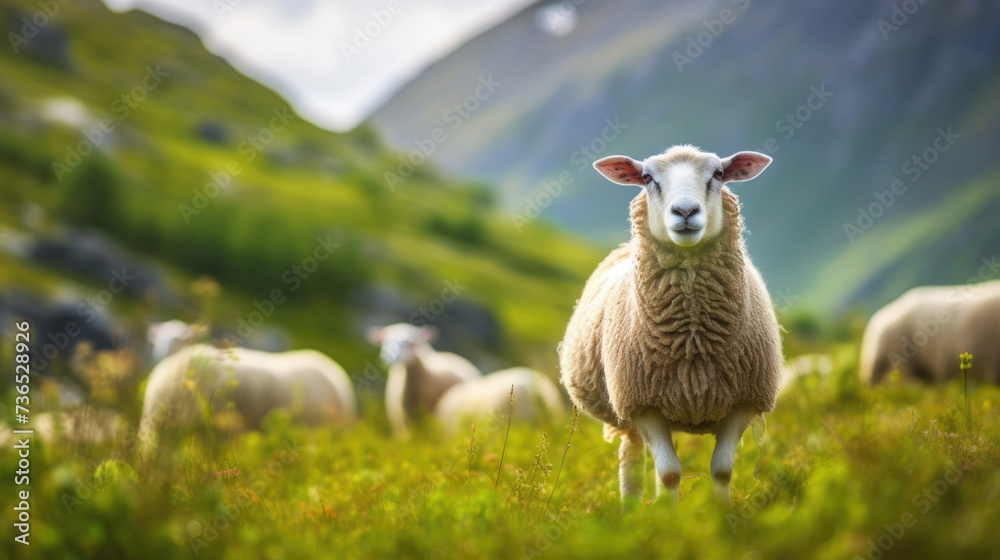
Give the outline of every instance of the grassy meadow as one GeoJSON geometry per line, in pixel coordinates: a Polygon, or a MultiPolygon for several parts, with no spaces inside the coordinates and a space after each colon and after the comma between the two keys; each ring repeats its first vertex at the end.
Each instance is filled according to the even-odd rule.
{"type": "MultiPolygon", "coordinates": [[[[678,434],[676,444],[685,471],[678,505],[655,500],[652,461],[647,457],[646,502],[624,513],[619,502],[617,446],[603,441],[601,425],[585,416],[509,426],[506,415],[471,422],[465,432],[450,437],[433,422],[418,427],[406,442],[392,439],[381,396],[385,375],[363,334],[388,306],[401,318],[438,301],[449,281],[464,289],[447,311],[480,326],[494,338],[467,336],[492,367],[529,366],[557,378],[556,347],[585,280],[608,251],[546,222],[545,216],[517,228],[494,187],[446,175],[429,159],[396,185],[385,180],[405,156],[387,147],[371,124],[334,134],[287,113],[288,102],[208,52],[195,33],[141,12],[113,13],[97,0],[72,0],[22,52],[0,48],[0,301],[84,302],[109,290],[106,278],[38,258],[30,248],[94,231],[155,272],[165,287],[161,298],[125,290],[99,309],[123,343],[115,350],[61,349],[48,367],[32,365],[32,421],[63,410],[60,382],[70,378],[85,386],[83,415],[112,410],[120,419],[110,437],[72,434],[56,421],[54,437],[34,437],[31,446],[31,546],[14,545],[17,455],[9,428],[15,423],[15,388],[7,375],[0,382],[0,557],[57,559],[424,558],[848,558],[933,557],[1000,558],[1000,388],[970,385],[967,402],[961,381],[930,388],[895,379],[875,389],[862,386],[857,373],[860,314],[837,320],[798,309],[783,310],[786,356],[825,351],[835,359],[832,374],[805,374],[786,388],[774,412],[744,435],[734,474],[731,507],[717,503],[707,476],[713,438],[678,434]],[[144,334],[149,323],[177,318],[231,330],[277,287],[289,296],[265,321],[294,348],[315,348],[339,362],[355,382],[364,418],[351,428],[310,430],[294,423],[286,412],[273,413],[262,430],[231,436],[227,417],[208,418],[198,430],[166,436],[156,452],[141,452],[136,430],[148,371],[144,334]],[[330,259],[292,290],[283,277],[312,254],[319,237],[337,242],[330,259]],[[123,112],[121,103],[155,70],[162,78],[123,112]],[[106,118],[115,131],[90,139],[106,118]]],[[[994,176],[930,213],[916,213],[823,266],[823,281],[794,296],[815,301],[862,285],[885,255],[900,259],[928,241],[934,220],[962,222],[996,198],[994,176]]],[[[0,21],[16,22],[38,10],[35,0],[4,0],[0,21]]],[[[13,361],[10,325],[3,323],[0,360],[13,361]]],[[[620,214],[621,237],[627,236],[627,207],[606,209],[620,214]]],[[[33,332],[37,351],[51,333],[33,332]]]]}
{"type": "MultiPolygon", "coordinates": [[[[874,390],[862,386],[857,377],[855,346],[839,346],[832,375],[806,374],[787,387],[766,423],[748,428],[738,452],[730,508],[716,502],[707,473],[713,438],[675,434],[684,470],[679,504],[654,500],[652,460],[647,457],[646,503],[623,514],[617,488],[617,446],[604,442],[599,424],[588,418],[564,419],[543,425],[512,424],[508,434],[506,417],[482,419],[465,433],[448,438],[433,424],[423,425],[408,442],[391,439],[381,403],[368,398],[363,421],[350,429],[313,431],[294,425],[284,413],[273,413],[264,430],[227,439],[217,420],[196,433],[174,436],[157,456],[139,456],[133,415],[115,440],[96,445],[73,440],[35,441],[32,451],[32,547],[17,551],[23,558],[482,558],[634,557],[699,558],[997,557],[995,530],[1000,513],[1000,389],[991,386],[969,387],[970,424],[961,379],[940,387],[915,386],[896,379],[874,390]]],[[[96,376],[111,375],[122,384],[121,355],[91,362],[96,376]]],[[[0,469],[14,471],[15,456],[3,454],[0,469]]],[[[3,494],[13,493],[12,480],[3,478],[3,494]]]]}

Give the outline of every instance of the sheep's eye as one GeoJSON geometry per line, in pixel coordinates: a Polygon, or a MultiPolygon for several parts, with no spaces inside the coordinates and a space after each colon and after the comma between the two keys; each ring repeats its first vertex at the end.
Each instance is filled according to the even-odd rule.
{"type": "Polygon", "coordinates": [[[641,177],[645,184],[649,184],[652,180],[652,178],[650,174],[646,173],[641,177]]]}
{"type": "Polygon", "coordinates": [[[716,179],[721,179],[723,176],[723,170],[721,169],[717,169],[719,170],[716,170],[713,177],[716,179]]]}

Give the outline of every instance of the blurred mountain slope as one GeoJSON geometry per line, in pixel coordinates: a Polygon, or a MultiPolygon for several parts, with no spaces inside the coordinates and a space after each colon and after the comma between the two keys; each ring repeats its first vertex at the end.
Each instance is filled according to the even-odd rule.
{"type": "Polygon", "coordinates": [[[746,148],[773,154],[774,165],[757,181],[734,187],[744,205],[751,252],[774,291],[790,293],[794,302],[833,312],[860,303],[869,310],[915,284],[965,282],[1000,246],[1000,188],[993,173],[992,155],[1000,143],[1000,6],[984,0],[922,4],[914,2],[793,2],[789,0],[679,1],[630,0],[625,2],[582,2],[570,15],[562,3],[539,2],[471,41],[432,66],[397,93],[370,119],[392,144],[409,149],[447,109],[470,94],[478,75],[502,83],[435,154],[448,171],[496,180],[509,213],[518,215],[537,202],[544,183],[569,170],[574,180],[542,213],[547,218],[606,244],[621,241],[627,236],[626,207],[634,192],[606,183],[586,165],[593,157],[621,153],[643,158],[676,143],[691,143],[724,155],[746,148]],[[921,240],[881,251],[874,239],[907,229],[916,219],[974,190],[983,192],[975,207],[958,218],[924,223],[921,240]],[[939,129],[959,135],[947,152],[933,153],[934,164],[911,162],[934,145],[939,129]],[[575,21],[575,28],[565,37],[545,33],[538,21],[545,17],[575,21]],[[906,188],[880,211],[875,193],[887,191],[897,178],[906,188]],[[608,118],[627,126],[611,143],[599,142],[608,118]],[[860,224],[868,226],[859,237],[848,233],[860,224]]]}
{"type": "MultiPolygon", "coordinates": [[[[223,289],[215,320],[232,329],[278,288],[288,297],[266,322],[289,329],[296,345],[324,349],[350,369],[360,369],[374,351],[362,342],[363,327],[377,320],[416,318],[442,326],[445,346],[548,367],[555,363],[554,346],[583,281],[601,255],[586,244],[544,225],[530,226],[513,236],[494,204],[492,192],[481,184],[450,180],[426,162],[390,190],[384,173],[398,169],[398,154],[384,148],[368,126],[341,135],[322,130],[295,116],[287,102],[207,52],[194,33],[141,12],[113,13],[95,0],[76,0],[65,5],[37,32],[25,25],[39,9],[35,2],[20,0],[0,5],[0,23],[27,41],[0,51],[0,223],[9,236],[48,235],[69,226],[98,227],[124,243],[130,250],[160,260],[175,285],[205,274],[218,279],[223,289]],[[316,270],[307,261],[322,243],[336,247],[316,270]],[[457,297],[442,298],[443,291],[457,283],[457,297]]],[[[70,284],[81,297],[102,287],[28,262],[10,247],[0,254],[0,289],[27,289],[57,298],[70,284]]],[[[163,319],[171,313],[150,301],[144,312],[163,319]]],[[[113,308],[135,313],[131,298],[115,300],[113,308]]],[[[190,304],[177,312],[193,314],[190,304]]]]}

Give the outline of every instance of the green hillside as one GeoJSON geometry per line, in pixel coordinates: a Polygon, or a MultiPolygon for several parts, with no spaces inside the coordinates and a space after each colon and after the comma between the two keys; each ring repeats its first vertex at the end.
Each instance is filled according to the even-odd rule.
{"type": "MultiPolygon", "coordinates": [[[[551,368],[555,361],[554,348],[582,283],[601,255],[573,238],[534,224],[517,233],[495,208],[491,191],[482,185],[449,180],[427,162],[392,190],[383,175],[398,168],[399,156],[383,147],[374,132],[364,127],[345,134],[331,134],[293,115],[287,102],[207,52],[194,33],[137,11],[116,15],[94,0],[78,0],[61,7],[50,23],[18,48],[0,48],[0,223],[11,238],[30,229],[23,218],[27,208],[42,207],[47,218],[37,228],[43,233],[67,224],[93,225],[109,233],[133,251],[162,262],[174,288],[186,295],[190,281],[205,274],[218,280],[223,290],[213,320],[231,328],[278,288],[288,297],[267,321],[290,331],[295,346],[322,349],[355,372],[374,351],[362,341],[366,288],[380,286],[419,306],[440,297],[446,281],[461,284],[461,302],[486,310],[500,326],[501,336],[489,351],[504,360],[551,368]],[[285,275],[312,255],[320,238],[337,245],[328,258],[298,282],[285,275]]],[[[0,290],[22,289],[53,297],[69,283],[85,297],[101,287],[33,264],[9,252],[0,252],[0,290]]],[[[130,298],[117,298],[110,308],[135,320],[169,317],[170,312],[130,298]]],[[[17,31],[21,18],[38,8],[32,1],[20,0],[0,5],[0,19],[17,31]]],[[[189,296],[171,312],[193,320],[196,308],[189,296]]]]}

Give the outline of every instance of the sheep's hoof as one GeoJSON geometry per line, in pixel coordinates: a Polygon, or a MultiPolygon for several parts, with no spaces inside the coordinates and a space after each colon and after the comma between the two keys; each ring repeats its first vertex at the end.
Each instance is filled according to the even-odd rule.
{"type": "Polygon", "coordinates": [[[730,491],[728,487],[716,486],[715,491],[717,499],[722,503],[726,505],[731,505],[730,495],[730,491]]]}
{"type": "Polygon", "coordinates": [[[719,500],[726,504],[730,504],[730,490],[731,472],[718,472],[713,474],[713,481],[716,495],[719,500]]]}
{"type": "Polygon", "coordinates": [[[664,504],[667,506],[676,506],[679,502],[679,489],[671,490],[666,489],[655,499],[655,503],[664,504]]]}
{"type": "Polygon", "coordinates": [[[635,511],[644,503],[642,495],[627,495],[621,497],[621,506],[623,513],[635,511]]]}
{"type": "Polygon", "coordinates": [[[662,487],[662,491],[661,496],[664,496],[661,502],[668,503],[674,505],[679,503],[679,485],[681,477],[679,473],[666,473],[661,477],[662,487]]]}

